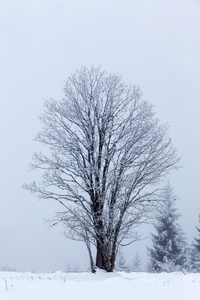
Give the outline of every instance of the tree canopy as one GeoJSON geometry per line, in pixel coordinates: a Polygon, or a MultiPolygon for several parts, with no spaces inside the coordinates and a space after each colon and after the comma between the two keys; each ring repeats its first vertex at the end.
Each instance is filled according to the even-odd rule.
{"type": "Polygon", "coordinates": [[[43,173],[43,180],[38,183],[34,182],[24,186],[30,191],[36,193],[40,199],[53,199],[62,205],[62,211],[56,214],[56,221],[64,223],[66,236],[73,239],[85,241],[90,257],[91,268],[94,272],[95,266],[108,271],[113,271],[118,247],[132,242],[137,238],[136,227],[148,218],[148,214],[155,202],[157,193],[156,185],[171,170],[176,167],[179,159],[168,135],[168,125],[162,125],[156,117],[152,107],[148,102],[142,99],[142,95],[139,87],[134,85],[126,85],[122,80],[121,76],[107,73],[98,68],[93,67],[89,69],[83,67],[66,79],[64,90],[64,99],[57,101],[52,99],[44,102],[44,112],[40,118],[43,125],[42,129],[37,135],[35,139],[49,149],[45,152],[35,153],[33,158],[32,169],[40,169],[43,173]],[[94,263],[91,250],[91,245],[96,246],[96,263],[94,263]]]}

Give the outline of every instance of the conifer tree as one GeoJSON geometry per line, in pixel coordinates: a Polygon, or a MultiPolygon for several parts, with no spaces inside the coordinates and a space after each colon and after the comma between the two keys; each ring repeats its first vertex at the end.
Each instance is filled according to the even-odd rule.
{"type": "Polygon", "coordinates": [[[132,261],[131,271],[136,272],[140,272],[141,270],[141,260],[137,252],[136,253],[133,260],[132,261]]]}
{"type": "Polygon", "coordinates": [[[127,270],[127,265],[126,260],[124,256],[123,252],[119,251],[117,258],[116,265],[116,270],[118,271],[122,271],[126,272],[127,270]]]}
{"type": "Polygon", "coordinates": [[[162,194],[163,200],[158,210],[156,218],[156,222],[154,225],[156,233],[152,234],[152,241],[153,245],[152,248],[148,248],[148,253],[150,257],[150,262],[148,267],[150,272],[172,272],[176,270],[182,270],[186,268],[187,260],[187,245],[184,234],[177,220],[179,219],[180,215],[177,211],[177,208],[175,207],[176,201],[172,188],[168,185],[164,189],[162,194]]]}
{"type": "MultiPolygon", "coordinates": [[[[195,238],[195,242],[194,245],[199,253],[200,253],[200,228],[196,227],[197,230],[199,234],[199,238],[195,238]]],[[[200,222],[200,215],[199,217],[199,224],[200,222]]]]}
{"type": "MultiPolygon", "coordinates": [[[[193,272],[200,272],[200,228],[196,227],[197,230],[199,234],[199,238],[194,238],[195,241],[192,244],[190,251],[190,271],[193,272]]],[[[199,217],[199,223],[200,221],[200,215],[199,217]]]]}
{"type": "Polygon", "coordinates": [[[200,253],[197,249],[195,244],[193,243],[191,246],[189,260],[189,271],[192,272],[200,272],[200,253]]]}

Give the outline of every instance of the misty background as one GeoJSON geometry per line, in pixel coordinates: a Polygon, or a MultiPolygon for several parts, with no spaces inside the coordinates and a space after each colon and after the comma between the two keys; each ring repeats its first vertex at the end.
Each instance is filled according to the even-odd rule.
{"type": "MultiPolygon", "coordinates": [[[[122,74],[124,82],[140,85],[144,98],[150,102],[162,123],[168,123],[170,135],[181,159],[182,169],[172,173],[167,178],[177,197],[177,206],[182,215],[180,222],[190,243],[197,232],[195,226],[199,226],[198,219],[200,212],[199,180],[200,176],[200,0],[139,0],[95,0],[76,0],[72,1],[64,0],[0,0],[0,149],[0,265],[8,265],[20,271],[34,270],[39,271],[64,270],[69,264],[86,269],[89,265],[88,255],[84,244],[68,240],[62,234],[63,226],[52,227],[43,219],[50,219],[59,208],[53,201],[38,201],[36,197],[21,188],[24,183],[28,183],[35,179],[39,180],[37,172],[27,172],[34,152],[42,149],[41,145],[32,140],[41,127],[38,116],[43,112],[43,100],[63,98],[64,80],[79,67],[101,66],[110,73],[122,74]]],[[[151,242],[149,238],[123,249],[127,259],[132,259],[136,251],[146,264],[146,246],[151,242]]],[[[149,227],[142,229],[145,238],[153,228],[149,227]]]]}

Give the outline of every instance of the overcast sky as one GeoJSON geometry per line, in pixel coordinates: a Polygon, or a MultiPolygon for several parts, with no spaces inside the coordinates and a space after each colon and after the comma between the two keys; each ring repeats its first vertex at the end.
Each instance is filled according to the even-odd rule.
{"type": "MultiPolygon", "coordinates": [[[[43,111],[43,99],[59,99],[63,97],[64,80],[80,66],[100,66],[109,72],[116,72],[122,75],[125,82],[139,85],[143,92],[144,98],[154,105],[159,119],[170,126],[169,132],[181,158],[182,169],[173,173],[167,178],[179,200],[177,204],[182,214],[181,224],[190,242],[196,233],[195,227],[198,223],[198,216],[200,212],[200,44],[200,0],[194,0],[100,0],[72,0],[0,0],[0,144],[0,265],[8,265],[22,271],[34,269],[38,271],[63,270],[69,262],[73,265],[78,264],[89,265],[85,247],[78,243],[69,241],[61,234],[62,228],[52,228],[43,220],[53,217],[54,212],[60,210],[53,202],[40,201],[33,195],[21,188],[22,184],[31,182],[39,174],[26,172],[34,151],[40,150],[40,146],[32,140],[40,128],[38,117],[43,111]]],[[[134,251],[145,253],[145,244],[138,244],[129,249],[128,256],[134,255],[134,251]]]]}

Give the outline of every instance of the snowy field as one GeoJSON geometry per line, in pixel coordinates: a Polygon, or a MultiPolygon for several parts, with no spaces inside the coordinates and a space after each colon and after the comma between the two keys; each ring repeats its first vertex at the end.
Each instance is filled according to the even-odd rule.
{"type": "Polygon", "coordinates": [[[0,272],[0,299],[3,300],[64,300],[88,300],[92,299],[97,300],[143,300],[189,300],[200,300],[200,273],[196,274],[191,274],[173,273],[169,274],[165,273],[159,274],[137,273],[114,273],[110,274],[99,271],[95,274],[85,273],[67,273],[59,272],[48,274],[40,274],[9,272],[0,272]]]}

